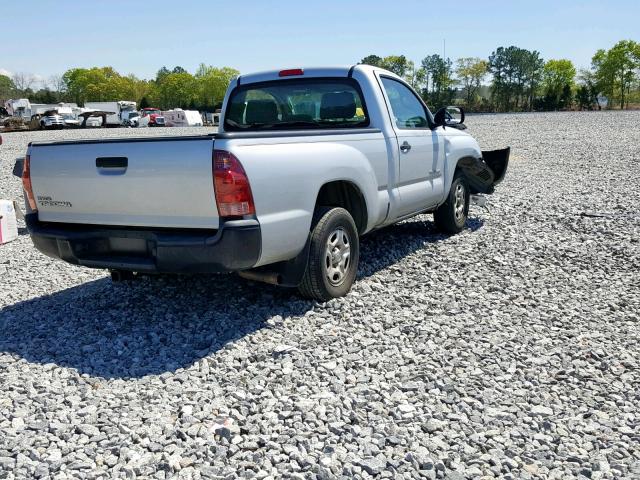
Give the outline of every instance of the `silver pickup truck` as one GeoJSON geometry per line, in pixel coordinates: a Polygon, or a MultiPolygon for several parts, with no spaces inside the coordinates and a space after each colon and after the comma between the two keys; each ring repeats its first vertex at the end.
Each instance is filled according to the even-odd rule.
{"type": "Polygon", "coordinates": [[[418,94],[400,77],[378,68],[359,64],[352,67],[294,69],[243,75],[232,82],[226,94],[218,134],[194,136],[132,138],[31,143],[28,149],[22,176],[27,207],[27,225],[36,247],[43,253],[85,267],[110,269],[114,280],[132,277],[135,273],[185,273],[237,271],[246,277],[299,288],[301,294],[321,301],[347,294],[356,276],[359,258],[359,236],[421,213],[433,212],[436,226],[444,232],[457,233],[465,227],[471,194],[490,194],[505,174],[510,149],[484,152],[464,129],[464,112],[451,106],[432,115],[418,94]]]}

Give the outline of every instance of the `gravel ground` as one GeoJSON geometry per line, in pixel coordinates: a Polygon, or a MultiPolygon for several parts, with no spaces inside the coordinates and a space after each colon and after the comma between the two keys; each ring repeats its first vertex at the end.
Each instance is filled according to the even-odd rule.
{"type": "MultiPolygon", "coordinates": [[[[430,216],[416,218],[363,238],[359,279],[348,297],[319,305],[299,298],[292,292],[227,276],[170,277],[113,285],[103,272],[73,267],[38,254],[23,229],[20,239],[0,248],[0,478],[321,478],[640,478],[640,210],[640,112],[586,113],[471,116],[467,122],[484,148],[513,147],[512,162],[505,181],[490,199],[490,212],[473,207],[467,231],[450,238],[435,233],[430,216]]],[[[20,198],[19,180],[11,177],[13,162],[31,140],[138,134],[137,130],[5,134],[0,151],[0,197],[20,198]]],[[[147,130],[142,134],[184,134],[184,130],[147,130]]]]}

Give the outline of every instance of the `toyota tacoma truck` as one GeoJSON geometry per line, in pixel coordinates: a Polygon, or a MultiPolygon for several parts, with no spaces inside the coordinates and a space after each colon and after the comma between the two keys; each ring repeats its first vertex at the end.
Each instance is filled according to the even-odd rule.
{"type": "Polygon", "coordinates": [[[401,77],[377,67],[358,65],[344,68],[299,68],[243,75],[234,79],[226,92],[218,134],[191,136],[104,139],[30,143],[22,172],[27,211],[26,222],[35,246],[43,253],[77,265],[111,270],[113,280],[132,278],[134,274],[238,272],[245,277],[297,288],[305,296],[322,301],[347,294],[356,277],[359,258],[359,236],[422,213],[433,213],[435,224],[443,233],[458,233],[465,227],[471,194],[490,194],[505,175],[510,149],[484,152],[463,128],[464,112],[451,106],[432,114],[421,98],[401,77]]]}

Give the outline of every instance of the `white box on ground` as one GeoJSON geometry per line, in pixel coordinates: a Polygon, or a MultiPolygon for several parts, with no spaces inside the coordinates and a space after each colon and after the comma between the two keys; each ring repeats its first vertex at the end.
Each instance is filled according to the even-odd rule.
{"type": "Polygon", "coordinates": [[[0,245],[4,244],[16,239],[18,236],[18,230],[17,225],[16,214],[12,200],[0,200],[0,245]]]}

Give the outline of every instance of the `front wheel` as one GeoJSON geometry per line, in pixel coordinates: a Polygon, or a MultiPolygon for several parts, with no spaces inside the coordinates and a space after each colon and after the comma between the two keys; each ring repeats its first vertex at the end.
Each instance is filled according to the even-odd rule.
{"type": "Polygon", "coordinates": [[[359,259],[359,236],[354,222],[349,212],[342,208],[321,207],[314,217],[315,223],[311,232],[310,249],[306,269],[301,284],[297,287],[303,296],[321,301],[343,296],[349,292],[356,276],[359,259]]]}
{"type": "Polygon", "coordinates": [[[467,220],[469,207],[470,193],[468,185],[463,174],[457,173],[454,178],[446,201],[434,213],[434,219],[436,227],[442,232],[452,234],[458,233],[463,230],[467,220]]]}

